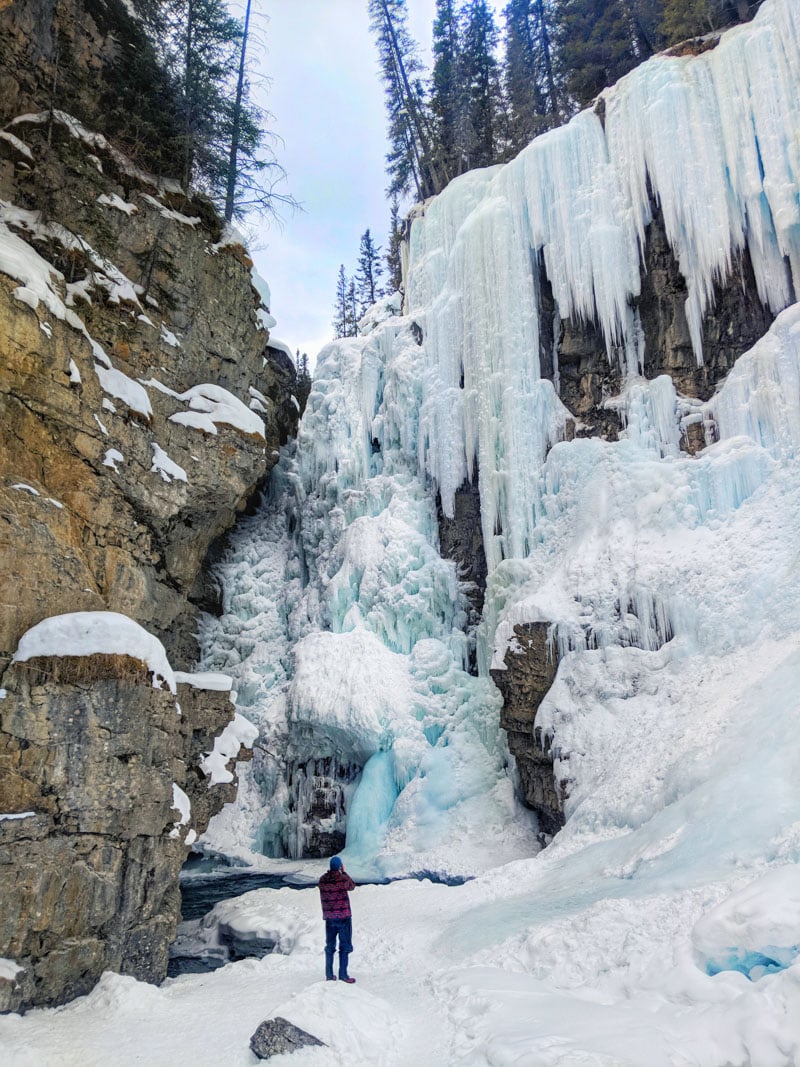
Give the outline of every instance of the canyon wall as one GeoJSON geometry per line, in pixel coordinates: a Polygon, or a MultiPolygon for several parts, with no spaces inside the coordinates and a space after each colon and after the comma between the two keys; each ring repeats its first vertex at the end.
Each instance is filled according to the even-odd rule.
{"type": "MultiPolygon", "coordinates": [[[[140,33],[123,6],[29,1],[0,9],[0,444],[0,898],[0,956],[11,962],[0,976],[0,1010],[57,1003],[88,990],[107,967],[153,981],[162,977],[179,912],[177,875],[189,844],[236,791],[231,770],[208,776],[199,765],[234,714],[222,679],[178,675],[177,693],[154,688],[149,668],[135,653],[71,655],[70,642],[32,659],[14,659],[22,635],[44,620],[67,613],[118,613],[160,640],[175,671],[189,672],[197,657],[197,612],[215,602],[206,564],[221,553],[226,532],[268,476],[282,440],[296,429],[295,370],[280,350],[268,348],[269,318],[240,238],[223,228],[209,200],[187,197],[158,156],[158,146],[133,144],[134,115],[117,116],[124,99],[126,49],[140,33]],[[176,797],[187,797],[192,815],[184,816],[176,797]]],[[[232,767],[238,743],[221,758],[232,767]]]]}

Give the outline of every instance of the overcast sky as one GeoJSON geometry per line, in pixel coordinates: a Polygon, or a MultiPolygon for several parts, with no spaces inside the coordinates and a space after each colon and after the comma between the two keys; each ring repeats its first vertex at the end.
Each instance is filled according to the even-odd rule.
{"type": "MultiPolygon", "coordinates": [[[[369,227],[374,240],[385,249],[390,212],[383,195],[387,182],[383,164],[386,151],[383,89],[378,76],[375,47],[369,33],[366,0],[254,0],[254,7],[270,20],[260,20],[259,32],[267,46],[261,61],[271,82],[263,102],[274,116],[273,128],[282,139],[275,150],[288,175],[285,190],[303,205],[304,211],[286,215],[282,227],[260,223],[250,245],[257,270],[270,284],[272,295],[271,311],[278,323],[272,334],[296,350],[306,351],[312,363],[321,346],[331,339],[337,270],[342,262],[349,274],[355,270],[361,234],[369,227]]],[[[429,50],[435,0],[408,0],[410,28],[422,47],[429,50]]]]}

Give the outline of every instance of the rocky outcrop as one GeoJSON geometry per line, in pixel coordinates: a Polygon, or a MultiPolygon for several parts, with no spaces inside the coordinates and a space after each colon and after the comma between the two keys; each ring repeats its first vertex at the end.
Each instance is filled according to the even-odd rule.
{"type": "Polygon", "coordinates": [[[270,353],[264,314],[244,247],[223,229],[210,204],[147,170],[158,163],[158,148],[132,139],[136,114],[123,115],[125,68],[138,32],[119,0],[104,4],[28,0],[0,7],[0,282],[0,786],[0,958],[15,961],[17,979],[0,981],[0,1010],[58,1003],[87,990],[108,967],[152,981],[163,977],[180,904],[176,876],[186,854],[187,834],[202,832],[210,817],[235,795],[235,782],[210,787],[198,764],[233,715],[228,694],[181,685],[177,696],[154,688],[144,665],[126,655],[88,656],[11,663],[21,635],[45,618],[71,611],[114,611],[130,617],[164,643],[173,667],[189,669],[196,659],[196,610],[207,603],[206,565],[240,512],[267,478],[281,441],[296,428],[291,361],[270,353]],[[174,808],[173,783],[192,801],[189,823],[174,808]]]}
{"type": "MultiPolygon", "coordinates": [[[[640,318],[644,348],[643,374],[648,380],[665,373],[672,377],[679,395],[707,400],[741,354],[748,350],[768,329],[775,316],[760,301],[748,253],[744,250],[726,280],[717,283],[702,325],[703,361],[699,366],[692,347],[685,309],[687,287],[666,236],[661,210],[653,206],[653,220],[647,228],[642,267],[641,293],[633,304],[640,318]]],[[[564,320],[554,326],[555,310],[550,284],[540,264],[541,317],[540,336],[543,375],[554,381],[562,401],[575,418],[575,423],[567,425],[569,434],[617,439],[621,427],[617,409],[606,402],[619,395],[622,385],[622,354],[615,353],[609,358],[603,337],[595,323],[564,320]]],[[[704,443],[687,437],[682,446],[693,452],[704,443]]]]}
{"type": "Polygon", "coordinates": [[[187,836],[202,833],[211,815],[235,795],[235,782],[211,790],[198,767],[197,739],[214,737],[234,715],[228,693],[207,692],[179,684],[177,696],[153,686],[144,664],[124,657],[99,656],[73,661],[74,682],[53,681],[59,665],[51,660],[32,660],[6,671],[4,699],[0,703],[0,810],[20,816],[0,815],[0,946],[21,969],[15,981],[0,981],[0,1010],[22,1010],[35,1004],[57,1004],[89,991],[105,969],[111,969],[151,982],[166,974],[168,949],[180,918],[178,873],[185,858],[187,836]],[[174,806],[173,784],[183,790],[191,806],[187,820],[174,806]]]}
{"type": "Polygon", "coordinates": [[[470,624],[475,625],[479,620],[483,609],[487,572],[481,521],[478,466],[476,462],[472,482],[466,481],[456,491],[454,498],[454,518],[447,518],[443,512],[440,498],[436,499],[441,553],[443,557],[455,561],[458,569],[459,580],[463,583],[471,606],[470,624]]]}
{"type": "Polygon", "coordinates": [[[251,1037],[250,1044],[251,1051],[260,1059],[267,1059],[277,1055],[288,1054],[298,1049],[311,1046],[326,1047],[325,1043],[281,1017],[275,1017],[262,1023],[251,1037]]]}
{"type": "MultiPolygon", "coordinates": [[[[61,178],[54,206],[58,223],[49,223],[36,207],[41,189],[39,172],[17,171],[0,186],[7,228],[30,252],[39,271],[55,270],[51,306],[20,302],[20,277],[0,279],[0,320],[6,356],[0,371],[0,398],[6,447],[0,460],[0,491],[9,520],[0,536],[10,550],[25,546],[5,584],[0,609],[0,665],[7,661],[21,632],[47,614],[63,610],[110,608],[130,615],[162,639],[177,667],[195,659],[192,589],[210,546],[231,524],[273,464],[280,441],[278,404],[268,398],[286,391],[287,367],[267,361],[267,335],[258,322],[259,297],[250,283],[249,260],[240,244],[218,244],[219,228],[166,206],[170,197],[139,178],[119,185],[116,159],[107,155],[110,174],[101,174],[90,159],[92,146],[58,122],[48,145],[46,129],[37,124],[17,124],[35,161],[42,156],[45,178],[57,165],[61,178]],[[201,397],[179,399],[188,391],[206,385],[229,392],[240,410],[204,421],[186,408],[210,405],[201,397]],[[253,406],[264,425],[255,431],[242,420],[253,406]]],[[[281,413],[284,434],[296,424],[296,408],[281,413]]]]}
{"type": "Polygon", "coordinates": [[[505,699],[499,723],[507,733],[509,748],[517,763],[521,799],[525,805],[536,812],[541,832],[547,835],[554,835],[564,825],[563,804],[566,794],[565,783],[555,781],[553,773],[553,757],[550,744],[536,724],[536,718],[539,707],[555,679],[557,663],[547,642],[548,625],[542,622],[515,626],[515,640],[504,658],[505,670],[492,670],[491,675],[505,699]]]}

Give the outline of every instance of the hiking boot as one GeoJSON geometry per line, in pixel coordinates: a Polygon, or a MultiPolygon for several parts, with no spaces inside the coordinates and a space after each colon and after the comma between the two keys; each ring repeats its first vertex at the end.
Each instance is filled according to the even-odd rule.
{"type": "Polygon", "coordinates": [[[337,980],[335,976],[326,976],[326,980],[329,981],[335,981],[337,980]]]}
{"type": "Polygon", "coordinates": [[[356,980],[355,978],[351,977],[343,977],[345,978],[340,978],[339,980],[347,984],[355,984],[356,980]]]}

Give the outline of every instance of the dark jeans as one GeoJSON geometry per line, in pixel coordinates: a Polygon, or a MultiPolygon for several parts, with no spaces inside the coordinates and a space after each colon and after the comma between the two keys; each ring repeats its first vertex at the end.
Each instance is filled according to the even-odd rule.
{"type": "Polygon", "coordinates": [[[336,949],[336,942],[338,936],[339,958],[339,979],[344,979],[348,977],[348,958],[353,949],[352,942],[352,922],[350,917],[339,919],[326,919],[326,945],[325,949],[326,969],[326,978],[330,979],[334,978],[333,969],[333,962],[336,949]]]}

